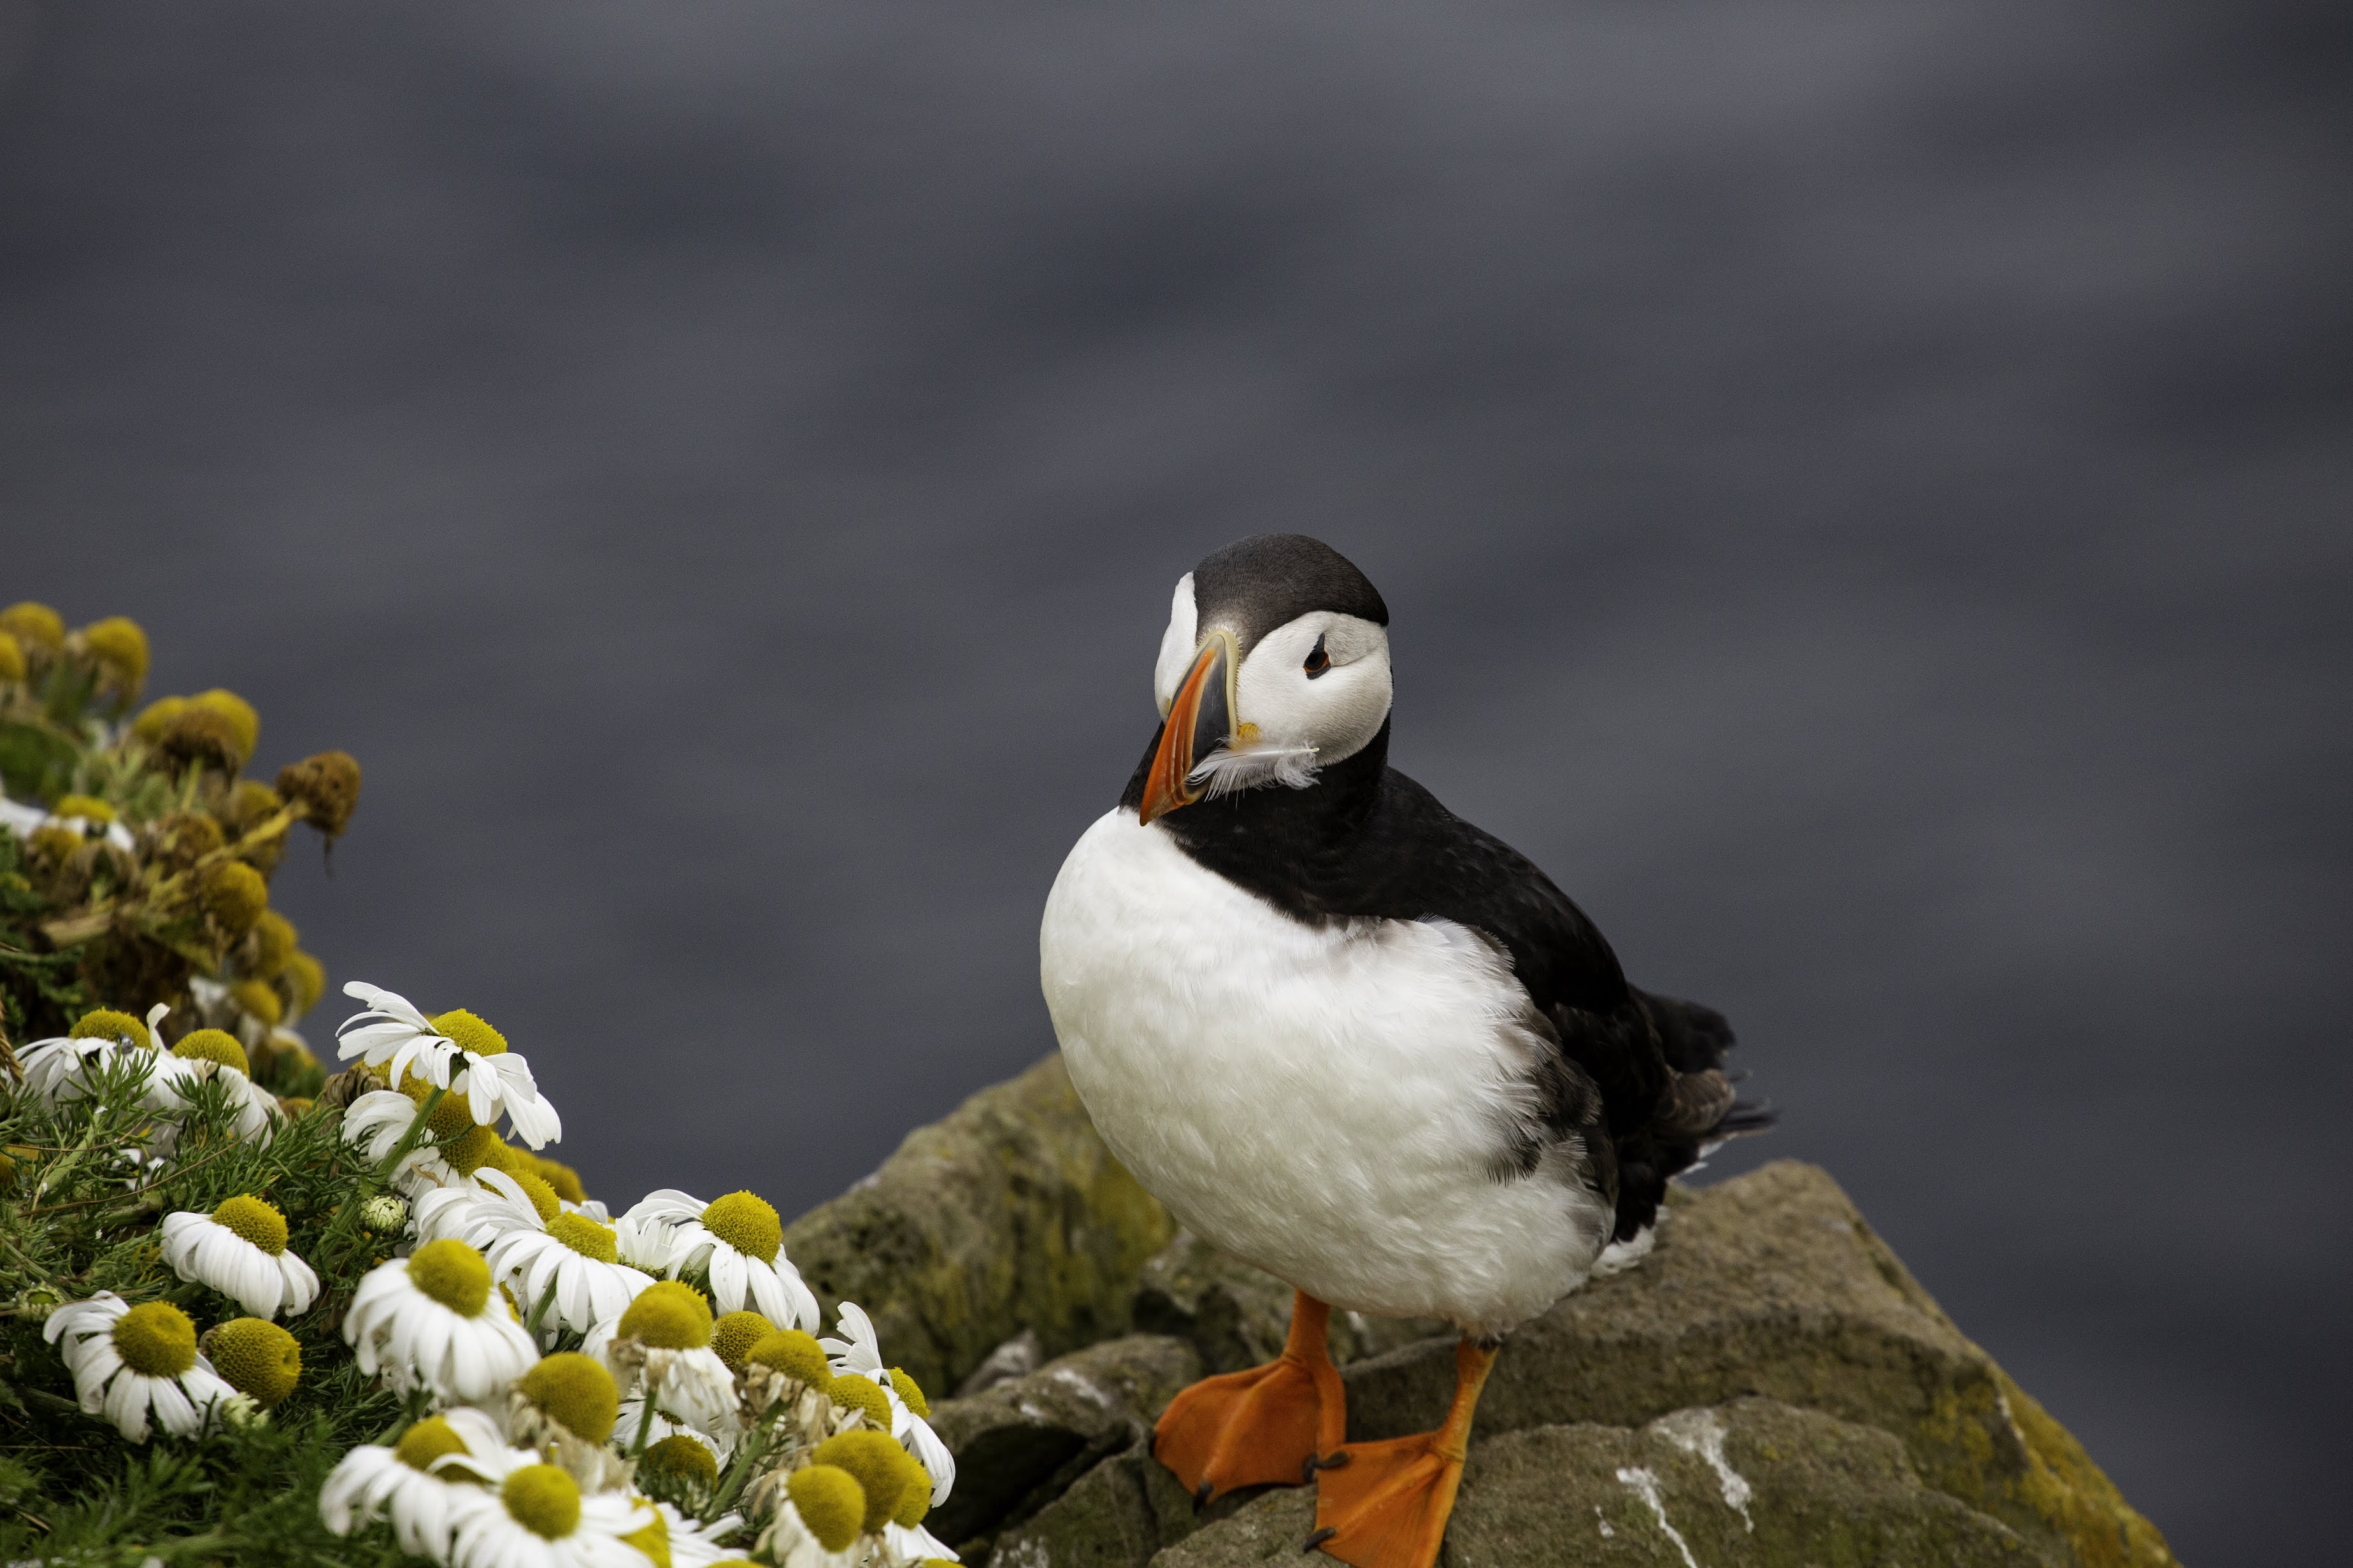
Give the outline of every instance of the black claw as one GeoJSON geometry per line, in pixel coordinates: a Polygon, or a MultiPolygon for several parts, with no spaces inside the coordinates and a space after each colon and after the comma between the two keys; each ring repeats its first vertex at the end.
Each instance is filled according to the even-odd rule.
{"type": "Polygon", "coordinates": [[[1341,1449],[1314,1461],[1316,1468],[1320,1469],[1334,1469],[1344,1468],[1350,1462],[1352,1456],[1346,1449],[1341,1449]]]}
{"type": "Polygon", "coordinates": [[[1324,1542],[1336,1535],[1337,1531],[1335,1527],[1324,1527],[1317,1530],[1308,1537],[1302,1549],[1303,1553],[1314,1552],[1324,1542]]]}
{"type": "Polygon", "coordinates": [[[1207,1507],[1214,1491],[1214,1481],[1205,1479],[1197,1489],[1194,1495],[1194,1505],[1197,1510],[1207,1507]]]}
{"type": "Polygon", "coordinates": [[[1315,1456],[1311,1453],[1303,1463],[1302,1485],[1313,1484],[1318,1468],[1318,1461],[1315,1456]]]}

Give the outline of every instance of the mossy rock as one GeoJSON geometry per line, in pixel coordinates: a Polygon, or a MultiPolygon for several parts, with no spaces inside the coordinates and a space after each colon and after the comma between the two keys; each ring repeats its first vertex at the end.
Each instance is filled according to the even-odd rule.
{"type": "Polygon", "coordinates": [[[839,1300],[855,1300],[871,1314],[883,1346],[926,1390],[952,1389],[1001,1342],[1033,1330],[1050,1357],[1126,1332],[1137,1272],[1174,1236],[1175,1223],[1103,1147],[1056,1055],[1016,1079],[977,1093],[944,1121],[913,1131],[872,1177],[793,1223],[785,1235],[786,1249],[830,1316],[839,1300]]]}
{"type": "MultiPolygon", "coordinates": [[[[1172,1241],[1143,1267],[1132,1310],[1136,1330],[1184,1338],[1198,1351],[1208,1373],[1230,1372],[1262,1363],[1279,1356],[1285,1344],[1294,1295],[1293,1287],[1208,1245],[1187,1231],[1179,1230],[1172,1241]]],[[[1348,1311],[1335,1311],[1329,1322],[1327,1343],[1332,1361],[1341,1365],[1448,1331],[1445,1324],[1435,1321],[1381,1319],[1348,1311]]]]}
{"type": "Polygon", "coordinates": [[[1202,1375],[1200,1360],[1186,1342],[1159,1335],[1130,1335],[1083,1350],[969,1397],[945,1401],[933,1409],[932,1426],[956,1458],[957,1478],[952,1496],[924,1522],[952,1545],[1022,1519],[1061,1495],[1108,1455],[1145,1447],[1152,1422],[1178,1391],[1202,1375]]]}
{"type": "MultiPolygon", "coordinates": [[[[1567,1562],[1628,1568],[2033,1568],[2043,1559],[2010,1528],[1923,1481],[1899,1440],[1882,1430],[1769,1400],[1755,1399],[1677,1413],[1637,1429],[1591,1425],[1542,1426],[1475,1444],[1440,1559],[1441,1568],[1536,1568],[1567,1562]]],[[[1148,1560],[1156,1568],[1215,1568],[1271,1561],[1284,1549],[1295,1557],[1313,1521],[1313,1501],[1306,1490],[1266,1498],[1148,1560]]]]}
{"type": "MultiPolygon", "coordinates": [[[[1634,1428],[1673,1410],[1757,1395],[1817,1410],[1894,1435],[1926,1483],[2012,1528],[2046,1562],[2092,1568],[2165,1568],[2175,1562],[2158,1532],[2127,1505],[2085,1453],[1957,1328],[1868,1226],[1828,1174],[1810,1165],[1781,1161],[1706,1190],[1674,1189],[1656,1248],[1640,1267],[1591,1283],[1511,1336],[1478,1409],[1478,1431],[1485,1436],[1572,1422],[1634,1428]]],[[[1452,1346],[1437,1339],[1347,1367],[1351,1440],[1395,1436],[1433,1426],[1453,1386],[1452,1346]]]]}

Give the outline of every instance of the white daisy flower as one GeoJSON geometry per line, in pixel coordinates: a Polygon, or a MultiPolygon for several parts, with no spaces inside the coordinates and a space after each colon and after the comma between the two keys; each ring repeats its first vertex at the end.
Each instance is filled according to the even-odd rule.
{"type": "MultiPolygon", "coordinates": [[[[478,1126],[443,1142],[436,1141],[434,1126],[428,1125],[418,1136],[389,1179],[412,1200],[439,1188],[457,1188],[473,1195],[480,1191],[476,1175],[496,1157],[502,1143],[494,1131],[478,1126]]],[[[373,1090],[356,1097],[345,1109],[341,1135],[380,1165],[407,1136],[422,1113],[421,1104],[401,1090],[373,1090]]]]}
{"type": "Polygon", "coordinates": [[[882,1364],[878,1337],[867,1314],[854,1303],[843,1300],[838,1310],[838,1327],[848,1339],[828,1338],[819,1341],[837,1373],[857,1373],[875,1382],[890,1399],[892,1412],[892,1435],[922,1463],[934,1479],[933,1502],[935,1507],[949,1496],[955,1478],[954,1455],[928,1425],[928,1403],[909,1373],[882,1364]]]}
{"type": "Polygon", "coordinates": [[[856,1568],[862,1557],[862,1537],[855,1532],[857,1526],[824,1518],[818,1522],[831,1530],[851,1531],[841,1546],[828,1549],[800,1511],[799,1500],[788,1498],[779,1503],[772,1519],[759,1538],[757,1545],[778,1568],[856,1568]]]}
{"type": "Polygon", "coordinates": [[[282,1113],[276,1097],[254,1083],[250,1077],[250,1064],[243,1046],[235,1037],[218,1028],[200,1028],[186,1035],[159,1064],[158,1088],[168,1100],[157,1107],[168,1113],[183,1111],[195,1104],[199,1085],[209,1082],[221,1086],[234,1116],[233,1131],[237,1138],[267,1142],[282,1113]]]}
{"type": "MultiPolygon", "coordinates": [[[[478,1197],[469,1218],[497,1227],[487,1255],[492,1274],[509,1286],[527,1314],[552,1336],[557,1324],[585,1334],[600,1321],[617,1319],[654,1279],[648,1273],[618,1262],[616,1231],[582,1215],[561,1213],[545,1221],[510,1180],[516,1194],[478,1197]]],[[[487,1183],[504,1176],[503,1172],[484,1171],[480,1178],[487,1183]]]]}
{"type": "Polygon", "coordinates": [[[907,1528],[893,1521],[886,1523],[882,1531],[886,1561],[917,1565],[934,1559],[960,1562],[958,1554],[921,1525],[907,1528]]]}
{"type": "Polygon", "coordinates": [[[414,1423],[395,1446],[357,1445],[340,1461],[322,1486],[319,1502],[322,1520],[332,1532],[343,1536],[380,1517],[389,1518],[401,1548],[411,1554],[442,1560],[447,1554],[451,1526],[460,1504],[483,1494],[482,1484],[474,1477],[473,1457],[501,1453],[506,1446],[495,1424],[481,1412],[460,1406],[414,1423]]]}
{"type": "Polygon", "coordinates": [[[819,1321],[818,1301],[783,1251],[781,1221],[775,1207],[747,1190],[730,1194],[707,1205],[679,1190],[662,1189],[648,1195],[628,1212],[628,1217],[649,1226],[659,1226],[670,1232],[668,1271],[674,1278],[691,1269],[708,1272],[714,1305],[722,1312],[754,1309],[777,1324],[814,1331],[819,1321]]]}
{"type": "Polygon", "coordinates": [[[478,1404],[490,1399],[539,1360],[538,1348],[491,1288],[491,1271],[480,1254],[457,1240],[425,1242],[411,1257],[381,1264],[362,1280],[344,1320],[343,1335],[354,1346],[362,1373],[385,1376],[396,1393],[427,1387],[442,1399],[478,1404]]]}
{"type": "Polygon", "coordinates": [[[288,1228],[282,1213],[253,1194],[237,1194],[209,1214],[184,1211],[166,1215],[160,1226],[163,1258],[183,1280],[204,1285],[237,1300],[249,1314],[273,1320],[282,1311],[290,1317],[304,1312],[320,1293],[320,1283],[314,1271],[287,1247],[288,1228]]]}
{"type": "Polygon", "coordinates": [[[150,1432],[150,1415],[168,1431],[185,1436],[201,1432],[235,1393],[197,1350],[195,1325],[181,1310],[164,1301],[132,1307],[110,1291],[54,1310],[44,1325],[44,1337],[54,1345],[63,1339],[62,1356],[73,1374],[80,1407],[87,1415],[104,1415],[131,1443],[144,1442],[150,1432]]]}
{"type": "Polygon", "coordinates": [[[429,1018],[398,994],[359,982],[349,982],[344,993],[366,1005],[367,1010],[353,1016],[339,1030],[338,1056],[345,1061],[358,1056],[370,1067],[383,1068],[394,1089],[412,1070],[465,1101],[475,1123],[490,1127],[503,1110],[521,1137],[534,1150],[561,1138],[561,1117],[539,1094],[526,1058],[507,1049],[503,1036],[470,1012],[458,1009],[429,1018]]]}
{"type": "Polygon", "coordinates": [[[484,1165],[465,1184],[424,1192],[417,1196],[413,1210],[416,1231],[420,1239],[456,1238],[483,1251],[508,1231],[528,1226],[533,1218],[543,1223],[563,1211],[551,1194],[543,1203],[508,1172],[484,1165]]]}
{"type": "Polygon", "coordinates": [[[85,1014],[68,1036],[36,1040],[24,1049],[19,1058],[26,1087],[48,1106],[89,1094],[92,1078],[127,1061],[143,1067],[152,1096],[157,1077],[173,1073],[169,1059],[155,1052],[153,1030],[169,1010],[168,1004],[156,1004],[143,1021],[108,1008],[85,1014]]]}
{"type": "Polygon", "coordinates": [[[650,1555],[631,1538],[653,1539],[664,1522],[650,1501],[617,1492],[584,1494],[572,1475],[527,1450],[501,1449],[486,1467],[487,1488],[460,1504],[444,1563],[450,1568],[645,1568],[650,1555]]]}
{"type": "Polygon", "coordinates": [[[706,1447],[722,1468],[733,1453],[735,1433],[723,1431],[714,1434],[689,1424],[657,1407],[649,1415],[642,1388],[621,1402],[614,1428],[617,1442],[635,1447],[637,1436],[642,1429],[647,1448],[671,1437],[684,1436],[706,1447]]]}
{"type": "Polygon", "coordinates": [[[102,826],[105,841],[127,853],[135,849],[136,838],[120,820],[100,819],[78,813],[60,815],[0,795],[0,825],[28,840],[33,833],[46,826],[62,826],[86,837],[90,826],[102,826]]]}
{"type": "Polygon", "coordinates": [[[618,1317],[600,1321],[587,1332],[581,1352],[607,1363],[625,1396],[641,1386],[656,1405],[707,1432],[732,1441],[740,1426],[733,1373],[710,1347],[713,1324],[709,1307],[701,1293],[680,1282],[650,1282],[618,1317]]]}
{"type": "Polygon", "coordinates": [[[747,1548],[721,1545],[722,1542],[744,1529],[744,1521],[739,1514],[731,1512],[707,1524],[700,1524],[666,1501],[655,1503],[664,1523],[672,1568],[708,1568],[716,1562],[742,1560],[747,1548]]]}

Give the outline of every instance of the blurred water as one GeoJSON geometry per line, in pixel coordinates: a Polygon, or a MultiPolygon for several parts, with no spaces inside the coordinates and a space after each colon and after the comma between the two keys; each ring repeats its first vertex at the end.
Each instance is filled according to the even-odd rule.
{"type": "Polygon", "coordinates": [[[2353,431],[2346,14],[2333,6],[1778,4],[1081,6],[81,4],[0,10],[0,593],[148,623],[162,690],[228,683],[261,706],[265,765],[338,744],[367,765],[366,798],[329,879],[303,855],[279,896],[333,970],[486,1013],[531,1055],[597,1189],[757,1187],[791,1211],[854,1180],[914,1124],[1050,1047],[1034,978],[1036,914],[1066,846],[1115,796],[1152,727],[1148,674],[1173,578],[1217,543],[1269,528],[1317,532],[1356,559],[1394,608],[1399,765],[1545,864],[1602,923],[1640,980],[1724,1006],[1786,1126],[1718,1171],[1782,1153],[1826,1163],[1959,1320],[2052,1406],[2191,1562],[2305,1561],[2328,1541],[2352,1286],[2345,1139],[2353,431]]]}

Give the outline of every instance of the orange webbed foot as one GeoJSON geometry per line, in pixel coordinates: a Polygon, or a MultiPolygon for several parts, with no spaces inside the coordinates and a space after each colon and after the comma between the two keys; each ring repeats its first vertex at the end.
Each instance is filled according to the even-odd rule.
{"type": "Polygon", "coordinates": [[[1459,1487],[1473,1409],[1496,1352],[1466,1341],[1458,1346],[1458,1388],[1446,1422],[1435,1431],[1394,1439],[1349,1445],[1319,1463],[1316,1531],[1307,1543],[1356,1568],[1430,1568],[1435,1563],[1459,1487]]]}
{"type": "Polygon", "coordinates": [[[1204,1379],[1181,1392],[1155,1424],[1152,1453],[1203,1502],[1239,1487],[1271,1484],[1301,1485],[1310,1479],[1312,1460],[1340,1447],[1345,1430],[1345,1393],[1326,1351],[1327,1305],[1302,1293],[1296,1296],[1287,1347],[1278,1360],[1261,1366],[1204,1379]]]}

